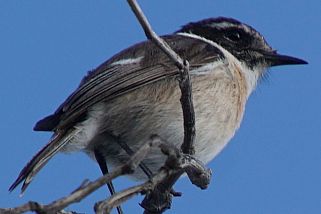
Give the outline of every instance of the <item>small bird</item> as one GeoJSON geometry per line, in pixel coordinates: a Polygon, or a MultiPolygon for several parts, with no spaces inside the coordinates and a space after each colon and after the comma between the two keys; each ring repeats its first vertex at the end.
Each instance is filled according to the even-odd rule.
{"type": "MultiPolygon", "coordinates": [[[[23,182],[21,192],[23,193],[39,170],[58,152],[75,152],[82,151],[98,162],[103,173],[107,173],[107,163],[114,167],[125,163],[133,152],[137,151],[149,138],[152,134],[156,134],[170,143],[178,147],[182,144],[184,135],[183,124],[183,117],[180,102],[180,91],[177,79],[179,72],[174,63],[157,47],[150,41],[144,41],[128,48],[115,55],[87,74],[83,79],[78,87],[58,108],[54,113],[37,122],[34,131],[51,131],[53,135],[48,144],[39,151],[26,165],[10,188],[10,192],[23,182]]],[[[219,153],[234,135],[240,125],[244,112],[245,106],[249,96],[265,73],[267,68],[274,66],[296,64],[308,64],[304,60],[289,56],[279,54],[269,46],[262,35],[250,26],[231,18],[220,17],[206,19],[196,22],[189,23],[173,34],[162,36],[172,49],[184,59],[189,60],[196,124],[195,157],[206,164],[219,153]]],[[[146,179],[157,171],[163,164],[166,157],[157,149],[153,149],[144,160],[142,165],[131,176],[136,179],[146,179]]]]}

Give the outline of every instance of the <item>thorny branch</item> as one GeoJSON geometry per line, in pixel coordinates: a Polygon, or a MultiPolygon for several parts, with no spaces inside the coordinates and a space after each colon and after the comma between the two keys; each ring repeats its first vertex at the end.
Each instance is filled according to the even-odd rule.
{"type": "Polygon", "coordinates": [[[179,80],[179,84],[181,91],[181,103],[184,120],[184,140],[181,147],[181,151],[160,139],[158,136],[151,136],[150,141],[133,154],[128,162],[122,166],[116,168],[111,172],[103,176],[92,182],[88,182],[83,184],[68,196],[59,199],[47,205],[42,205],[36,202],[30,202],[15,208],[0,209],[0,213],[11,214],[21,213],[29,211],[33,211],[39,214],[48,213],[74,213],[61,210],[73,203],[78,202],[102,186],[116,178],[123,175],[132,173],[148,153],[151,147],[156,146],[160,148],[163,153],[167,155],[167,159],[164,165],[157,174],[156,174],[149,180],[142,184],[118,192],[105,201],[97,202],[95,206],[96,213],[109,213],[113,207],[115,207],[137,194],[141,193],[146,195],[141,205],[145,209],[145,213],[161,213],[170,207],[172,196],[177,196],[181,195],[171,188],[185,171],[192,183],[202,189],[206,189],[210,181],[211,171],[205,167],[202,163],[191,156],[194,152],[195,128],[195,116],[192,95],[192,86],[189,74],[189,64],[187,60],[184,60],[173,51],[167,43],[158,36],[152,29],[147,19],[139,6],[135,0],[127,0],[127,1],[140,23],[148,39],[155,43],[175,64],[180,72],[179,80]]]}

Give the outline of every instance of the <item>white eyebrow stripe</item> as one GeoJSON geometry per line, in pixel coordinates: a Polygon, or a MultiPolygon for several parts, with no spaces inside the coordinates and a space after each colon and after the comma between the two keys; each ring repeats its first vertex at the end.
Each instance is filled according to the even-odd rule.
{"type": "Polygon", "coordinates": [[[122,59],[115,62],[111,63],[111,66],[119,65],[123,65],[132,64],[139,63],[143,58],[143,56],[139,56],[141,57],[133,58],[122,59]]]}

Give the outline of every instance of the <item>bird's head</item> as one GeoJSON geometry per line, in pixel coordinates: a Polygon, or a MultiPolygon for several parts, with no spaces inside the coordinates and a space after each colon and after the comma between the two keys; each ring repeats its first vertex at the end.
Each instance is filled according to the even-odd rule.
{"type": "Polygon", "coordinates": [[[216,43],[228,51],[240,61],[251,68],[258,66],[264,67],[268,67],[281,65],[300,64],[307,64],[307,62],[298,58],[285,55],[278,54],[277,51],[272,49],[261,34],[249,25],[240,22],[231,18],[220,17],[216,18],[211,18],[196,22],[192,22],[182,27],[177,33],[191,33],[216,43]]]}

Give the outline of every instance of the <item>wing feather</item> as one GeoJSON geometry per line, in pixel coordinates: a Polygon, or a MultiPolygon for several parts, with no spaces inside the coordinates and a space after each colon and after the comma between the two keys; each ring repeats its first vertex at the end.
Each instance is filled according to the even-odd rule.
{"type": "MultiPolygon", "coordinates": [[[[99,102],[106,102],[116,97],[134,90],[145,85],[170,77],[177,75],[179,71],[172,61],[157,47],[151,41],[147,41],[135,45],[119,53],[88,74],[82,81],[78,88],[58,109],[54,114],[38,122],[35,127],[35,130],[42,130],[38,128],[43,126],[43,130],[67,129],[75,125],[79,120],[79,118],[84,118],[89,108],[99,102]],[[115,63],[121,60],[134,59],[142,59],[140,60],[127,60],[131,63],[115,63]]],[[[179,35],[172,35],[163,37],[173,50],[179,54],[183,58],[188,60],[190,64],[190,68],[194,69],[204,65],[204,64],[218,60],[224,57],[220,50],[204,41],[179,35]]]]}

